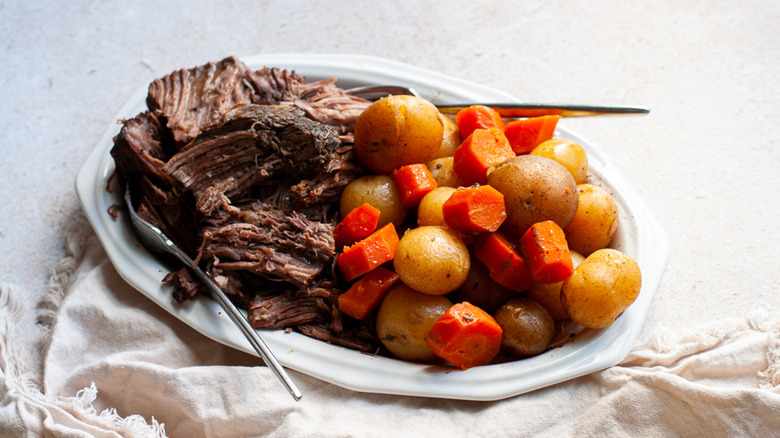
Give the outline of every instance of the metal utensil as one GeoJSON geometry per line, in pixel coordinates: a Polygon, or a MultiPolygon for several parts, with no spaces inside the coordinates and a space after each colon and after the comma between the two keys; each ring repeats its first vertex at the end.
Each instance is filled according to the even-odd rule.
{"type": "Polygon", "coordinates": [[[239,327],[250,343],[296,401],[300,400],[302,395],[271,351],[256,331],[249,323],[246,318],[229,299],[209,275],[205,272],[184,252],[176,245],[158,228],[152,225],[140,217],[133,208],[129,184],[125,188],[125,202],[130,213],[132,227],[141,244],[152,252],[172,255],[191,270],[207,287],[211,294],[235,324],[239,327]]]}
{"type": "MultiPolygon", "coordinates": [[[[459,111],[472,105],[484,105],[495,109],[503,117],[534,117],[548,115],[558,115],[562,117],[575,117],[605,115],[616,115],[647,114],[651,110],[640,107],[583,105],[528,103],[458,103],[454,104],[435,104],[439,111],[446,114],[455,114],[459,111]]],[[[346,90],[347,94],[362,96],[369,100],[375,100],[390,95],[407,95],[420,96],[414,89],[401,86],[367,86],[346,90]]]]}

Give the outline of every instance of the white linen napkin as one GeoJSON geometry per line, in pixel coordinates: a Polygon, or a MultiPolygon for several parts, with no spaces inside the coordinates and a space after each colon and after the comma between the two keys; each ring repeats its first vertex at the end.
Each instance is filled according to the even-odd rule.
{"type": "Polygon", "coordinates": [[[44,344],[40,361],[16,346],[13,331],[23,293],[8,284],[0,287],[0,310],[7,321],[0,329],[0,436],[118,437],[373,436],[776,436],[780,433],[780,317],[776,314],[758,314],[750,320],[717,322],[680,334],[661,333],[635,347],[620,365],[540,390],[496,402],[471,402],[353,392],[291,370],[290,374],[305,396],[296,404],[260,359],[209,340],[148,300],[119,277],[83,218],[66,238],[70,253],[54,277],[48,298],[41,305],[41,334],[44,344]]]}

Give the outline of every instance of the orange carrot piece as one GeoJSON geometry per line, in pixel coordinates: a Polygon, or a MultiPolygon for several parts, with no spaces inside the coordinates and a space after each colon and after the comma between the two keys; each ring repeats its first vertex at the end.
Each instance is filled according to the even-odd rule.
{"type": "Polygon", "coordinates": [[[499,353],[503,333],[501,328],[492,316],[468,302],[461,302],[450,307],[431,327],[426,339],[433,352],[438,356],[465,370],[472,367],[487,364],[499,353]]]}
{"type": "Polygon", "coordinates": [[[482,235],[474,246],[474,254],[488,269],[490,277],[501,285],[517,292],[522,292],[529,289],[533,283],[533,278],[520,251],[499,231],[482,235]]]}
{"type": "Polygon", "coordinates": [[[347,214],[335,228],[333,232],[335,244],[337,249],[352,245],[357,242],[367,237],[376,230],[378,223],[381,211],[368,203],[364,203],[347,214]]]}
{"type": "Polygon", "coordinates": [[[481,105],[473,105],[459,111],[456,115],[456,123],[458,127],[461,138],[467,138],[474,130],[479,129],[497,128],[503,131],[504,127],[504,123],[497,111],[489,107],[481,105]]]}
{"type": "Polygon", "coordinates": [[[366,238],[347,248],[337,257],[336,264],[346,281],[350,281],[393,259],[399,240],[396,230],[392,223],[389,223],[366,238]]]}
{"type": "Polygon", "coordinates": [[[437,182],[428,168],[425,164],[409,164],[401,167],[395,170],[392,175],[398,189],[402,204],[407,207],[415,207],[419,204],[421,199],[428,193],[438,187],[437,182]]]}
{"type": "Polygon", "coordinates": [[[454,230],[467,233],[492,232],[497,230],[505,220],[507,215],[503,195],[494,188],[488,185],[458,188],[442,206],[444,220],[446,225],[454,230]]]}
{"type": "Polygon", "coordinates": [[[531,152],[537,146],[543,142],[552,138],[560,116],[556,115],[543,116],[517,120],[509,123],[504,127],[504,132],[515,154],[523,154],[531,152]]]}
{"type": "Polygon", "coordinates": [[[374,309],[376,309],[386,294],[392,287],[400,281],[400,277],[395,272],[380,266],[367,273],[359,279],[345,292],[338,297],[339,310],[343,313],[357,319],[362,320],[366,318],[374,309]]]}
{"type": "Polygon", "coordinates": [[[487,129],[478,129],[468,136],[455,151],[453,157],[453,169],[464,185],[487,184],[487,171],[491,166],[499,164],[516,155],[513,151],[504,133],[496,127],[487,129]]]}
{"type": "Polygon", "coordinates": [[[520,247],[533,278],[540,283],[554,283],[563,281],[573,273],[573,265],[570,251],[567,244],[564,232],[556,222],[549,221],[539,222],[531,226],[527,232],[521,237],[520,247]]]}

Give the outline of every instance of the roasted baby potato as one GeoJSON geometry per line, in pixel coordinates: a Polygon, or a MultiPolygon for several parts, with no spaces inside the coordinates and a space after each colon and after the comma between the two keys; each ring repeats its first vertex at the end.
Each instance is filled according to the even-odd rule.
{"type": "Polygon", "coordinates": [[[512,355],[524,357],[537,355],[545,351],[552,341],[555,335],[555,324],[553,319],[545,309],[539,303],[527,298],[516,298],[509,301],[498,309],[495,314],[495,319],[503,330],[502,345],[503,350],[512,355]]]}
{"type": "Polygon", "coordinates": [[[434,322],[453,304],[447,297],[423,294],[403,284],[399,284],[389,291],[380,305],[377,315],[376,329],[378,337],[384,346],[393,354],[402,359],[413,361],[428,361],[436,359],[425,338],[434,322]]]}
{"type": "Polygon", "coordinates": [[[588,165],[587,153],[584,148],[578,143],[574,141],[565,139],[551,139],[543,142],[533,150],[529,154],[546,157],[554,160],[564,166],[573,176],[577,185],[582,183],[587,179],[588,165]]]}
{"type": "Polygon", "coordinates": [[[564,281],[561,290],[561,301],[571,320],[587,328],[602,328],[610,326],[620,314],[634,302],[641,290],[641,274],[638,264],[629,256],[617,250],[607,248],[596,251],[590,255],[575,269],[573,274],[564,281]]]}
{"type": "Polygon", "coordinates": [[[425,195],[418,206],[418,226],[434,225],[439,226],[446,226],[443,215],[442,206],[456,190],[454,187],[438,187],[425,195]]]}
{"type": "Polygon", "coordinates": [[[488,184],[504,195],[507,214],[503,229],[515,236],[522,236],[534,223],[551,220],[564,229],[576,212],[578,203],[578,191],[573,177],[565,167],[550,158],[532,155],[518,155],[488,170],[488,184]]]}
{"type": "Polygon", "coordinates": [[[428,162],[427,166],[437,183],[438,187],[459,187],[463,185],[463,183],[454,171],[454,158],[451,156],[447,157],[437,158],[428,162]]]}
{"type": "Polygon", "coordinates": [[[434,158],[449,157],[453,156],[454,152],[461,143],[461,139],[458,127],[455,121],[451,118],[443,114],[439,114],[443,124],[443,139],[438,151],[434,156],[434,158]]]}
{"type": "Polygon", "coordinates": [[[343,191],[340,200],[340,214],[343,219],[349,212],[366,202],[381,211],[377,229],[391,222],[398,229],[406,218],[407,209],[402,203],[398,189],[393,178],[387,175],[367,175],[354,180],[347,185],[343,191]]]}
{"type": "Polygon", "coordinates": [[[452,231],[446,228],[438,226],[422,226],[408,231],[401,238],[397,246],[393,263],[396,272],[403,282],[414,289],[423,293],[434,295],[442,295],[451,292],[461,286],[467,277],[471,264],[469,252],[465,243],[452,231]]]}
{"type": "Polygon", "coordinates": [[[354,148],[358,159],[364,167],[378,174],[389,174],[394,170],[406,164],[426,163],[434,157],[442,143],[444,127],[440,114],[433,104],[421,98],[413,96],[390,96],[381,99],[366,108],[357,119],[354,131],[354,148]]]}
{"type": "Polygon", "coordinates": [[[618,212],[616,203],[610,194],[602,188],[589,184],[581,184],[577,187],[579,194],[579,203],[576,213],[564,230],[570,248],[587,256],[596,250],[607,247],[612,240],[618,228],[618,212]]]}

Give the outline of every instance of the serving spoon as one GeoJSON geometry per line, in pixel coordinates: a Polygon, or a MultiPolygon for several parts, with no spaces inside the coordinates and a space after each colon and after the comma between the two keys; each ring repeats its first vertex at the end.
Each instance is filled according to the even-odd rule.
{"type": "MultiPolygon", "coordinates": [[[[516,117],[535,117],[547,115],[558,115],[562,117],[580,117],[587,116],[645,114],[649,113],[649,109],[641,107],[556,104],[528,103],[492,103],[472,103],[434,104],[442,114],[456,114],[461,110],[473,105],[481,105],[493,108],[503,117],[511,118],[516,117]]],[[[375,100],[390,95],[409,95],[421,97],[413,88],[399,86],[367,86],[344,90],[348,95],[363,96],[368,100],[375,100]]]]}
{"type": "Polygon", "coordinates": [[[272,352],[246,318],[230,300],[214,281],[211,276],[204,271],[183,251],[166,236],[162,231],[139,216],[133,207],[129,183],[125,190],[124,199],[130,213],[131,224],[134,232],[142,245],[154,253],[172,255],[191,270],[202,283],[206,285],[212,296],[240,329],[255,350],[283,384],[297,402],[302,398],[301,393],[272,352]]]}

